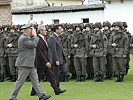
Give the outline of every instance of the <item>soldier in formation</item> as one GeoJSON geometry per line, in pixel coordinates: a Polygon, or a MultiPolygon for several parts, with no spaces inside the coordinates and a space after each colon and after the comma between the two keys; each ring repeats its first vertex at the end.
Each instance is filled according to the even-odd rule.
{"type": "MultiPolygon", "coordinates": [[[[64,55],[66,60],[66,64],[65,65],[67,69],[66,77],[62,80],[59,81],[63,81],[68,82],[70,78],[71,79],[76,79],[76,82],[83,82],[87,79],[93,80],[94,78],[96,82],[102,82],[106,79],[112,80],[116,75],[116,82],[123,82],[124,80],[124,76],[128,74],[128,70],[130,69],[129,63],[130,59],[130,54],[133,54],[133,37],[129,31],[127,29],[128,26],[126,22],[115,22],[111,24],[110,22],[106,21],[102,23],[98,22],[94,23],[89,23],[85,24],[81,23],[67,24],[62,24],[63,29],[63,33],[61,36],[61,40],[63,48],[64,55]]],[[[15,61],[17,56],[18,56],[17,41],[20,35],[22,34],[23,30],[20,29],[20,25],[16,26],[4,26],[0,27],[0,82],[4,82],[4,77],[9,76],[10,76],[11,83],[15,81],[17,77],[17,70],[14,64],[15,61]]],[[[47,37],[49,38],[53,33],[53,28],[51,28],[55,25],[46,25],[47,31],[48,32],[47,37]]],[[[38,24],[34,27],[37,28],[38,24]]]]}

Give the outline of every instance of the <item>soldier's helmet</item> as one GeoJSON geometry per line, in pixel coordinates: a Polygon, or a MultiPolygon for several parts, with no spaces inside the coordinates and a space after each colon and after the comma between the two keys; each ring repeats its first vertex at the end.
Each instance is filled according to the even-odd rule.
{"type": "Polygon", "coordinates": [[[123,25],[126,29],[128,26],[126,22],[123,22],[123,25]]]}
{"type": "Polygon", "coordinates": [[[111,28],[111,23],[107,21],[106,21],[104,22],[103,23],[103,27],[105,26],[109,26],[107,27],[111,28]]]}
{"type": "Polygon", "coordinates": [[[94,24],[94,28],[97,28],[102,29],[102,23],[101,22],[97,22],[94,24]]]}
{"type": "Polygon", "coordinates": [[[120,21],[114,23],[116,24],[113,26],[119,26],[122,30],[123,24],[123,22],[118,22],[120,21]]]}
{"type": "Polygon", "coordinates": [[[72,24],[70,24],[66,27],[69,29],[74,29],[74,25],[72,24]]]}
{"type": "Polygon", "coordinates": [[[88,23],[86,24],[85,24],[84,28],[89,27],[92,29],[93,27],[93,23],[88,23]]]}
{"type": "Polygon", "coordinates": [[[113,22],[112,25],[113,28],[115,26],[117,22],[113,22]]]}
{"type": "Polygon", "coordinates": [[[80,23],[78,24],[74,24],[74,28],[75,30],[77,26],[78,27],[82,30],[83,28],[81,24],[80,23]]]}
{"type": "Polygon", "coordinates": [[[12,29],[16,29],[15,25],[12,25],[8,28],[12,29]]]}

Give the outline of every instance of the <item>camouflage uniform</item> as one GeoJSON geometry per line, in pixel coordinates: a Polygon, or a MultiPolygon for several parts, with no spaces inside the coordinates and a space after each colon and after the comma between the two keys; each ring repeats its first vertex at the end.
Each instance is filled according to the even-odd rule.
{"type": "Polygon", "coordinates": [[[18,42],[19,34],[18,34],[15,32],[11,32],[7,38],[6,43],[6,48],[7,46],[6,53],[8,53],[9,61],[10,72],[12,77],[12,81],[11,79],[12,82],[16,81],[16,76],[17,78],[16,74],[17,76],[17,70],[15,66],[15,62],[18,55],[18,42]],[[11,44],[13,46],[10,47],[7,45],[11,44]]]}
{"type": "Polygon", "coordinates": [[[4,74],[5,70],[4,67],[5,69],[4,64],[4,44],[5,40],[3,32],[1,32],[0,35],[0,82],[4,82],[4,74]]]}
{"type": "Polygon", "coordinates": [[[88,79],[93,79],[94,78],[94,74],[93,61],[93,55],[90,54],[90,42],[91,38],[93,35],[93,24],[89,23],[90,24],[86,24],[85,27],[85,32],[84,30],[85,38],[85,43],[86,53],[85,51],[86,55],[85,53],[86,65],[86,70],[88,75],[88,79]]]}
{"type": "Polygon", "coordinates": [[[127,34],[129,42],[128,48],[127,61],[125,68],[126,66],[126,76],[128,73],[128,71],[130,68],[129,64],[130,60],[130,44],[131,40],[132,36],[131,38],[131,33],[126,30],[126,29],[128,26],[126,22],[123,22],[123,31],[127,34]]]}
{"type": "Polygon", "coordinates": [[[113,64],[113,69],[116,75],[117,75],[117,79],[116,82],[122,82],[124,80],[124,76],[126,73],[125,66],[127,61],[127,57],[126,59],[128,52],[128,38],[127,34],[122,31],[122,24],[121,22],[117,22],[115,25],[116,29],[114,33],[112,34],[110,42],[111,43],[110,45],[112,46],[112,50],[113,64]]]}
{"type": "MultiPolygon", "coordinates": [[[[112,64],[112,57],[111,50],[112,46],[108,46],[110,45],[108,43],[107,52],[106,58],[107,60],[107,64],[105,65],[106,71],[106,75],[105,79],[110,79],[111,81],[113,73],[112,64]]],[[[109,41],[111,37],[112,33],[110,29],[111,27],[111,22],[110,24],[107,20],[106,22],[103,22],[103,26],[104,28],[103,32],[106,36],[108,40],[109,41]]]]}
{"type": "Polygon", "coordinates": [[[75,30],[77,27],[80,28],[80,30],[76,31],[78,30],[76,30],[73,37],[72,46],[73,47],[75,48],[74,63],[74,65],[76,70],[77,78],[77,82],[80,81],[85,81],[85,77],[86,73],[85,62],[84,64],[85,60],[85,45],[84,34],[81,32],[81,27],[80,26],[76,26],[75,30]],[[75,46],[76,45],[78,46],[75,46]]]}
{"type": "Polygon", "coordinates": [[[70,74],[69,70],[70,62],[70,48],[71,44],[70,39],[69,32],[65,31],[66,32],[63,32],[61,37],[62,39],[61,38],[62,42],[62,45],[64,54],[66,61],[65,65],[66,64],[65,66],[67,67],[67,73],[65,79],[65,81],[68,81],[68,78],[70,74]]]}
{"type": "Polygon", "coordinates": [[[131,35],[130,44],[130,54],[133,55],[133,35],[131,35]]]}
{"type": "Polygon", "coordinates": [[[74,66],[74,62],[75,48],[73,46],[74,33],[73,28],[74,30],[74,26],[72,25],[71,25],[68,27],[72,29],[69,29],[68,33],[69,32],[71,46],[70,47],[70,65],[69,70],[72,75],[72,79],[75,79],[76,77],[76,71],[74,66]]]}
{"type": "Polygon", "coordinates": [[[103,34],[100,29],[102,28],[102,24],[100,23],[95,23],[94,27],[95,29],[94,28],[94,33],[91,39],[90,46],[92,49],[91,53],[93,56],[94,54],[93,59],[94,72],[96,76],[96,80],[94,81],[99,82],[103,82],[103,80],[105,73],[106,56],[107,51],[107,47],[108,41],[106,35],[103,34]],[[95,44],[95,48],[94,46],[95,44]]]}

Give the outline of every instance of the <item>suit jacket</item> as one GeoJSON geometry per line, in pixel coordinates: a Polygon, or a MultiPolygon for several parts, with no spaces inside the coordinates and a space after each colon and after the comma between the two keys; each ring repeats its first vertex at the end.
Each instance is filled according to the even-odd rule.
{"type": "Polygon", "coordinates": [[[35,64],[37,68],[45,68],[46,67],[46,63],[49,62],[48,58],[49,60],[48,56],[49,52],[48,54],[48,47],[44,41],[41,36],[38,35],[39,39],[38,44],[36,50],[36,57],[35,64]]]}
{"type": "Polygon", "coordinates": [[[62,44],[60,43],[59,45],[58,38],[55,34],[52,34],[49,39],[48,41],[48,45],[50,49],[50,59],[49,57],[50,63],[54,65],[56,61],[60,61],[59,62],[62,66],[66,61],[63,53],[62,44]]]}
{"type": "Polygon", "coordinates": [[[15,65],[19,67],[22,67],[20,66],[25,67],[34,67],[35,58],[36,54],[36,49],[38,42],[38,37],[37,36],[31,37],[26,36],[28,35],[22,34],[19,39],[18,42],[18,48],[19,54],[16,61],[15,65]]]}

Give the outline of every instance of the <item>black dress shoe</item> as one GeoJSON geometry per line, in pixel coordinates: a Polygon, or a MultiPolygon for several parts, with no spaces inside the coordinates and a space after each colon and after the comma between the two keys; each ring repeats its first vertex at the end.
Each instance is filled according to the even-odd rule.
{"type": "Polygon", "coordinates": [[[29,95],[33,96],[37,96],[37,94],[36,93],[32,93],[29,95]]]}
{"type": "Polygon", "coordinates": [[[39,100],[46,100],[50,98],[52,96],[46,96],[44,95],[40,97],[39,100]]]}
{"type": "Polygon", "coordinates": [[[59,92],[55,92],[55,95],[58,95],[65,92],[67,90],[60,90],[59,92]]]}

